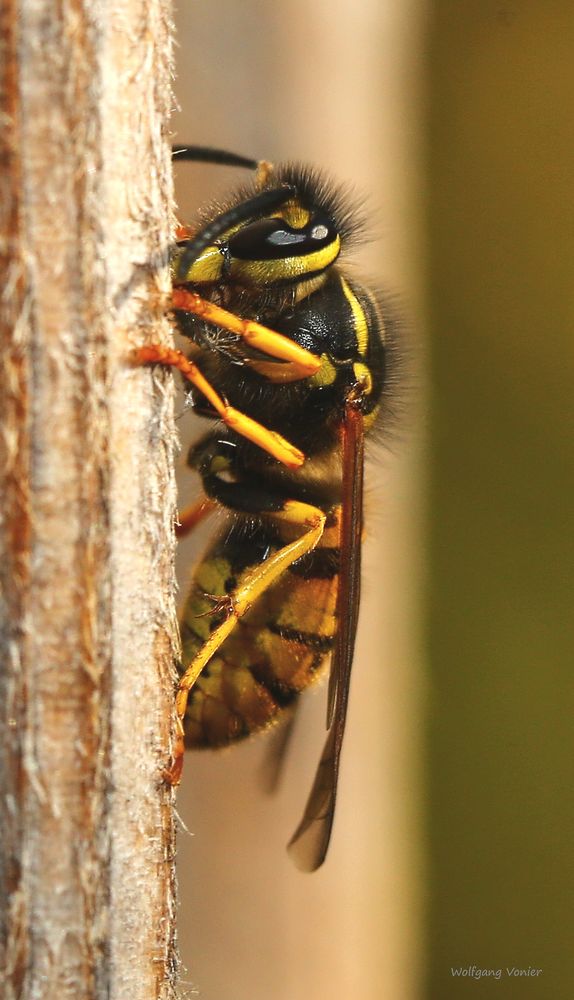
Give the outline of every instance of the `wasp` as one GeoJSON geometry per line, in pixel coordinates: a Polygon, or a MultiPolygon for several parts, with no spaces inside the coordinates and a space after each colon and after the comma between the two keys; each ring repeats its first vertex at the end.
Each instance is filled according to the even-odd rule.
{"type": "Polygon", "coordinates": [[[138,349],[138,361],[175,366],[189,383],[194,410],[213,424],[190,450],[187,464],[202,478],[200,501],[181,516],[181,534],[217,507],[228,515],[224,527],[197,565],[181,617],[182,663],[176,701],[178,738],[169,778],[178,783],[184,748],[223,747],[268,728],[292,712],[301,692],[315,681],[330,654],[326,740],[304,814],[287,848],[300,868],[311,871],[323,864],[331,835],[359,609],[363,521],[364,439],[378,419],[388,379],[390,328],[379,299],[338,266],[339,255],[356,241],[359,225],[342,192],[313,170],[290,164],[277,167],[220,150],[185,145],[173,151],[179,159],[240,166],[251,170],[255,178],[191,229],[181,227],[172,260],[174,316],[180,333],[191,343],[187,354],[154,344],[138,349]]]}

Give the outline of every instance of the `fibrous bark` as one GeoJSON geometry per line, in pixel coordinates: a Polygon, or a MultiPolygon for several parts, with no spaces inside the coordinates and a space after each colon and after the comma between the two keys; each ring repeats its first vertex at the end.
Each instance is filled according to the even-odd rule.
{"type": "Polygon", "coordinates": [[[3,749],[0,761],[0,968],[3,996],[10,998],[153,998],[173,995],[173,836],[171,796],[161,779],[169,752],[173,652],[177,645],[173,608],[172,531],[174,508],[171,394],[163,376],[131,367],[129,349],[144,339],[170,336],[165,319],[171,192],[165,124],[169,107],[169,17],[163,0],[79,0],[63,5],[50,0],[2,0],[0,19],[0,491],[0,737],[3,749]]]}

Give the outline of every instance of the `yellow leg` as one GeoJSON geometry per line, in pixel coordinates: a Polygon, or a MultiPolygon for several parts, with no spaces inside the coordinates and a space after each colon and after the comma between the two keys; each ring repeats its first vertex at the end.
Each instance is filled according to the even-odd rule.
{"type": "MultiPolygon", "coordinates": [[[[206,321],[236,334],[250,347],[254,348],[271,357],[287,363],[276,366],[284,371],[278,372],[277,382],[292,381],[306,378],[316,373],[321,365],[321,359],[286,337],[273,331],[254,321],[242,318],[226,310],[186,289],[175,287],[172,294],[173,308],[192,313],[206,321]]],[[[272,381],[273,377],[267,376],[272,381]]]]}
{"type": "Polygon", "coordinates": [[[139,363],[159,363],[177,368],[207,399],[224,422],[239,434],[259,446],[289,468],[296,469],[303,464],[305,457],[302,452],[277,433],[265,428],[257,422],[228,404],[222,399],[194,362],[190,360],[180,351],[157,344],[150,344],[137,349],[134,353],[134,360],[139,363]]]}
{"type": "Polygon", "coordinates": [[[281,510],[266,516],[301,527],[304,531],[300,537],[284,546],[259,565],[246,573],[233,593],[221,599],[215,606],[214,611],[226,610],[228,616],[211,634],[180,679],[176,700],[176,709],[178,720],[178,733],[173,762],[168,777],[173,784],[177,784],[181,775],[184,746],[184,733],[183,724],[189,693],[206,665],[235,627],[240,619],[266,590],[279,579],[292,563],[314,549],[323,534],[326,516],[322,509],[297,501],[287,500],[281,510]]]}

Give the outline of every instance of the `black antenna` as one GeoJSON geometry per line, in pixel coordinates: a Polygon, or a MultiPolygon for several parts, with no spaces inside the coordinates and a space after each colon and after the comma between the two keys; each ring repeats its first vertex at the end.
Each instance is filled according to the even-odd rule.
{"type": "Polygon", "coordinates": [[[259,166],[258,161],[238,154],[216,148],[197,146],[184,145],[172,147],[172,157],[176,160],[207,163],[240,167],[255,170],[259,166]]]}

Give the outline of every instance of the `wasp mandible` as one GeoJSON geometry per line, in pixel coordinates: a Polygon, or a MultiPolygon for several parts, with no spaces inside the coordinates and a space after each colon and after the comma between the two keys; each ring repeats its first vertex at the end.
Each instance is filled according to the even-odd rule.
{"type": "Polygon", "coordinates": [[[215,506],[228,514],[226,525],[197,564],[181,619],[183,661],[176,702],[179,736],[170,778],[178,782],[184,747],[222,747],[270,726],[291,712],[301,692],[315,680],[330,653],[326,744],[301,822],[288,848],[299,868],[314,871],[324,860],[331,833],[359,609],[363,500],[364,439],[380,415],[392,341],[380,299],[337,266],[338,255],[354,243],[361,227],[343,192],[313,170],[292,164],[277,167],[219,150],[184,145],[173,151],[178,159],[241,166],[253,171],[255,179],[192,229],[180,229],[172,260],[174,313],[179,332],[190,341],[189,355],[154,344],[137,351],[138,361],[176,366],[190,384],[194,411],[217,422],[190,450],[187,464],[201,476],[203,497],[182,519],[182,530],[189,529],[215,506]]]}

